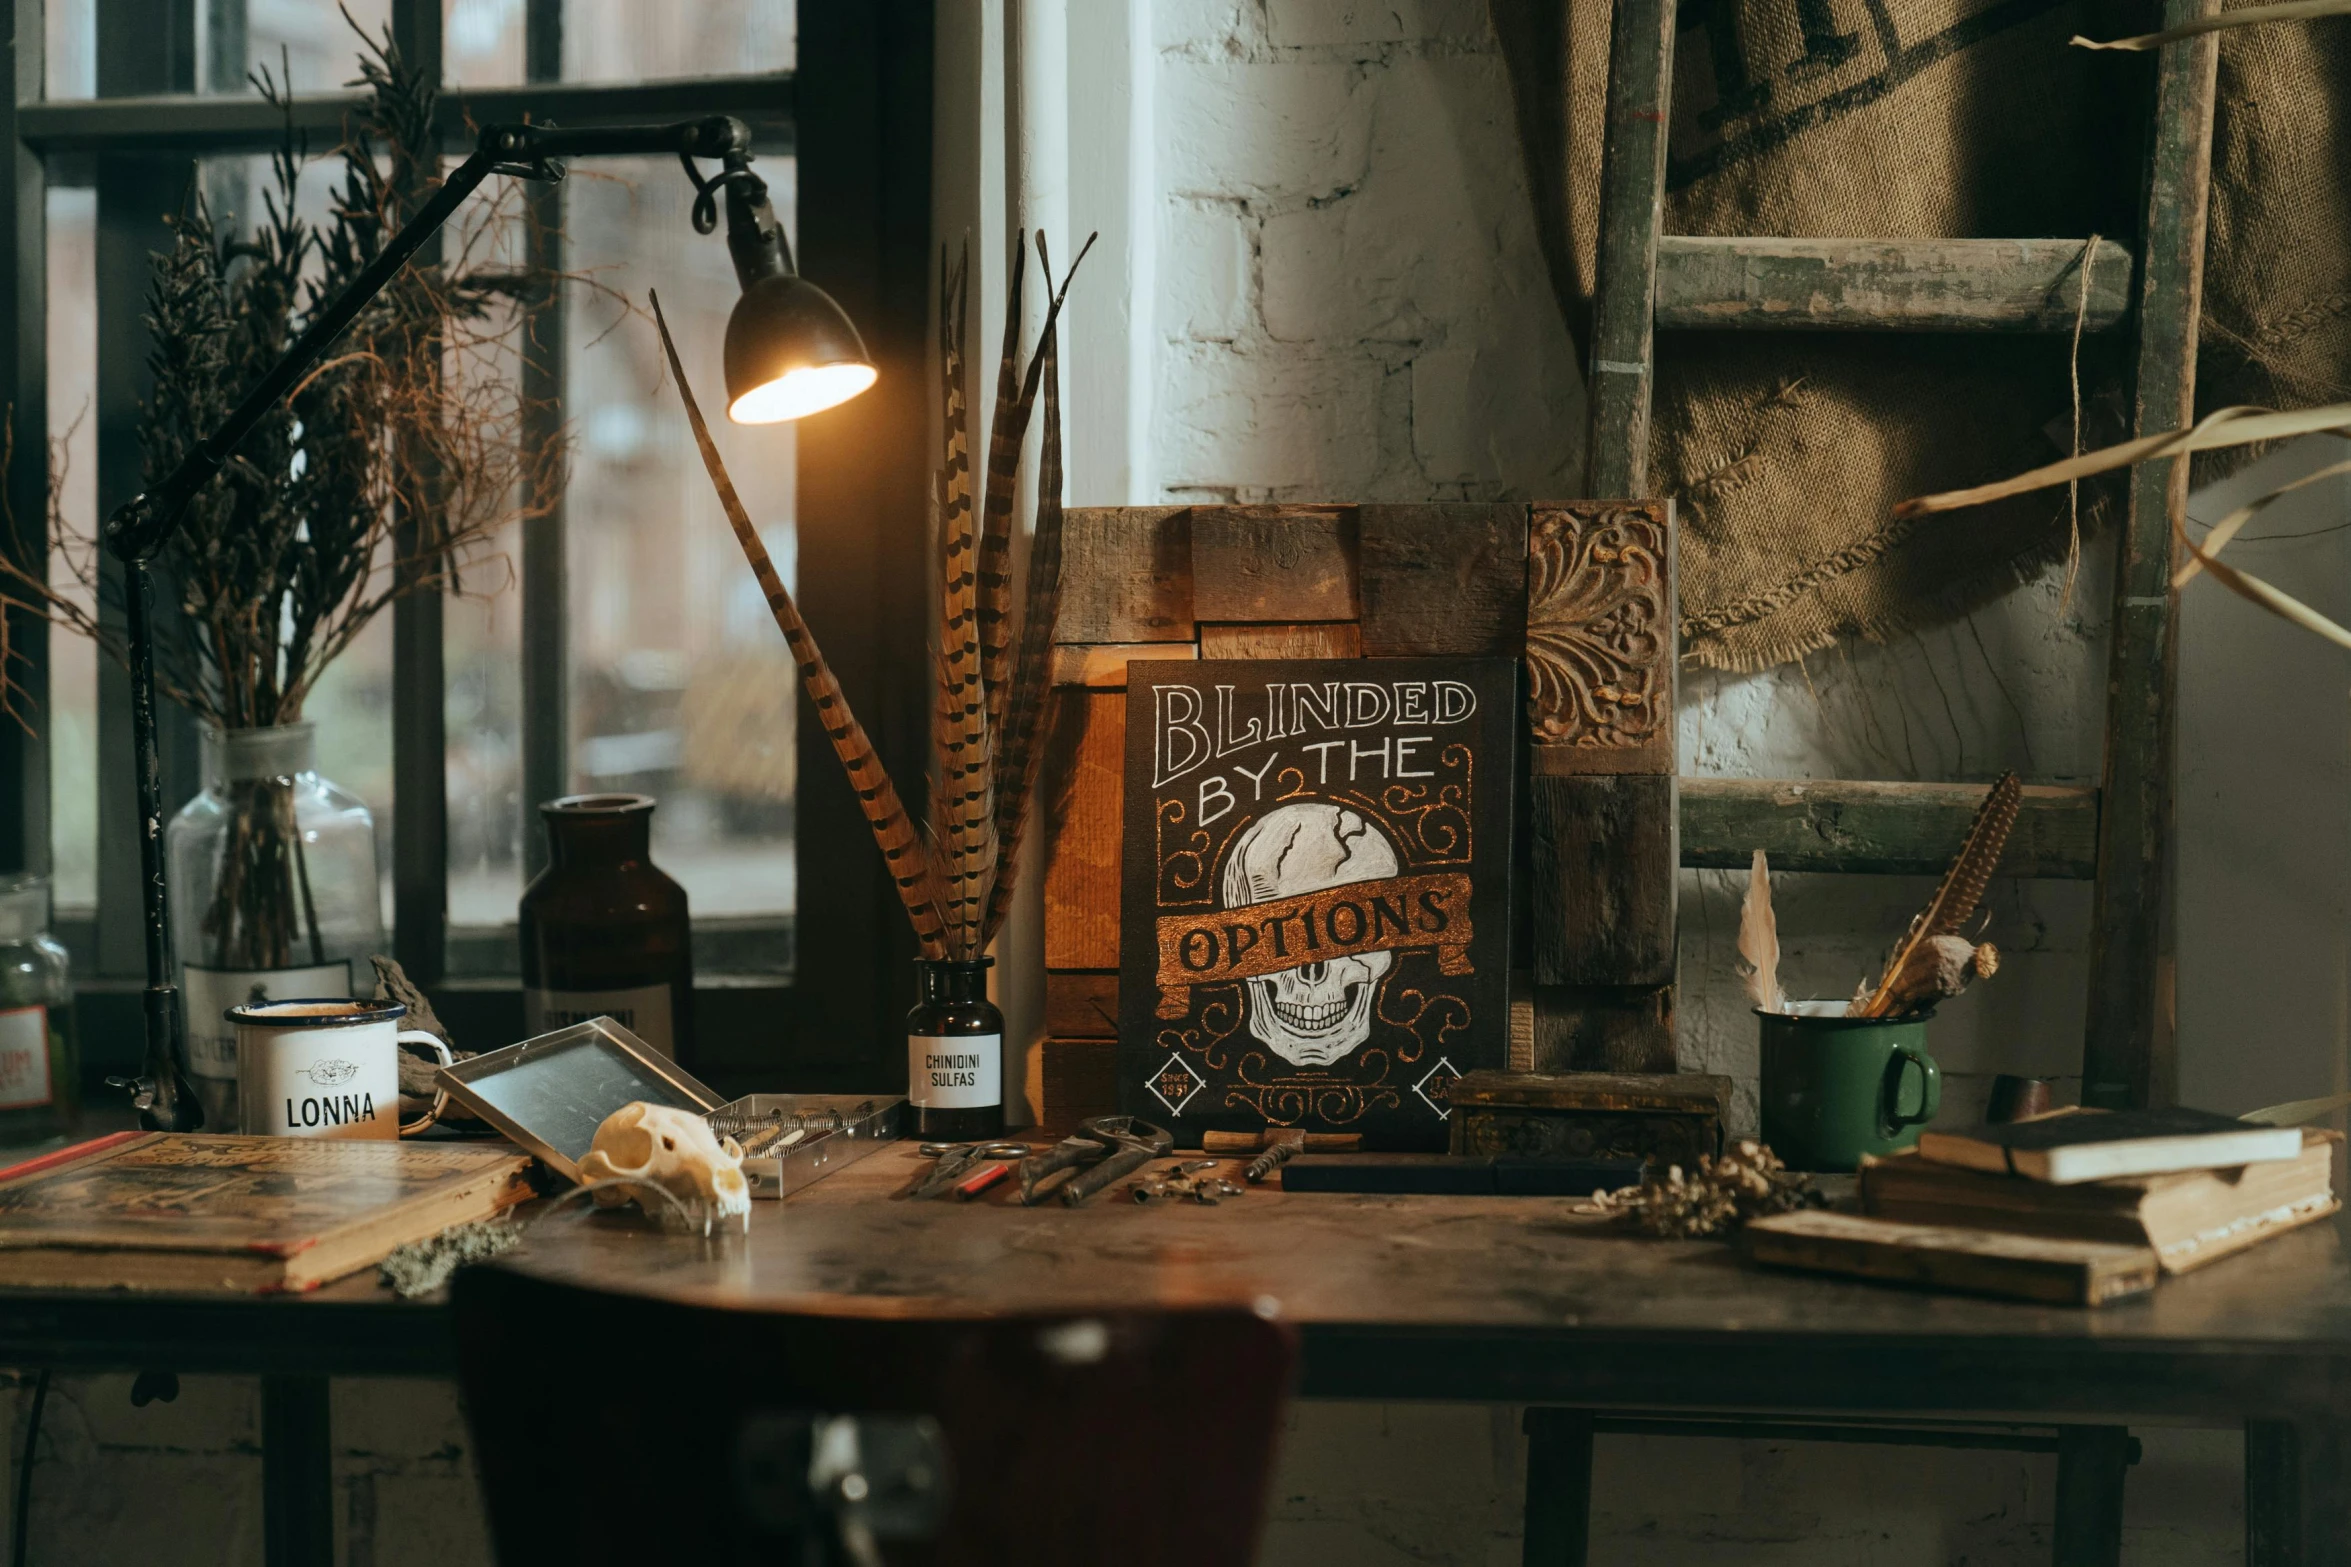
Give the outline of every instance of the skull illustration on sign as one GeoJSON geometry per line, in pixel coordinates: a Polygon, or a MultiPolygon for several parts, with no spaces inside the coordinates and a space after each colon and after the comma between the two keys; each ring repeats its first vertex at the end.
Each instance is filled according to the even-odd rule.
{"type": "MultiPolygon", "coordinates": [[[[1220,880],[1224,907],[1235,909],[1347,884],[1385,879],[1399,874],[1399,859],[1385,835],[1354,810],[1328,803],[1302,802],[1279,807],[1249,826],[1235,843],[1220,880]]],[[[1298,966],[1247,980],[1249,1031],[1279,1056],[1297,1066],[1325,1067],[1360,1047],[1369,1036],[1375,990],[1392,965],[1392,953],[1376,951],[1298,966]]]]}

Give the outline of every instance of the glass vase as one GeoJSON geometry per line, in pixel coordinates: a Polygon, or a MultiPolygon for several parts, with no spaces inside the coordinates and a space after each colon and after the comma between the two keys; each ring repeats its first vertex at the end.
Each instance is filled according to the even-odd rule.
{"type": "Polygon", "coordinates": [[[50,887],[46,876],[20,875],[0,878],[0,1144],[23,1144],[71,1131],[79,1113],[79,1060],[73,1025],[73,996],[67,952],[49,933],[50,887]]]}
{"type": "Polygon", "coordinates": [[[549,836],[550,862],[525,891],[518,910],[526,1031],[532,1036],[600,1015],[611,1016],[666,1058],[693,1064],[693,975],[688,901],[684,888],[652,864],[648,840],[655,801],[646,795],[600,794],[563,797],[539,806],[549,836]]]}
{"type": "Polygon", "coordinates": [[[206,729],[201,736],[203,791],[178,812],[166,829],[174,944],[180,964],[191,1079],[203,1103],[206,1131],[234,1131],[237,1123],[235,1035],[223,1015],[229,1007],[260,1001],[350,996],[371,979],[366,960],[384,949],[373,816],[362,802],[315,772],[313,726],[298,724],[243,730],[206,729]]]}

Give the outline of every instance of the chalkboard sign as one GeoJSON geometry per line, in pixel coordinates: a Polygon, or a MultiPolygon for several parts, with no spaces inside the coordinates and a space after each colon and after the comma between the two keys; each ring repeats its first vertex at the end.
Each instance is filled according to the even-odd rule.
{"type": "Polygon", "coordinates": [[[1363,1134],[1372,1148],[1442,1148],[1452,1082],[1464,1072],[1506,1064],[1516,664],[1498,658],[1286,661],[1137,661],[1129,665],[1121,940],[1119,1106],[1194,1139],[1202,1130],[1280,1126],[1363,1134]]]}

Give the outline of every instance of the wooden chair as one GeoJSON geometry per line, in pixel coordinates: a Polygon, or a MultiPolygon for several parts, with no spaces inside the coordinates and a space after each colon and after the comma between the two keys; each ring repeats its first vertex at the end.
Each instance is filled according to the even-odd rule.
{"type": "Polygon", "coordinates": [[[947,1453],[947,1501],[934,1539],[884,1544],[895,1564],[1118,1561],[1131,1567],[1241,1567],[1253,1560],[1262,1525],[1276,1430],[1297,1364],[1294,1332],[1241,1308],[1000,1318],[927,1316],[916,1302],[894,1317],[769,1312],[654,1300],[482,1267],[460,1275],[453,1292],[463,1395],[474,1435],[497,1558],[505,1566],[746,1560],[832,1561],[778,1520],[778,1481],[807,1473],[772,1461],[777,1430],[804,1416],[854,1415],[884,1443],[923,1415],[947,1453]]]}

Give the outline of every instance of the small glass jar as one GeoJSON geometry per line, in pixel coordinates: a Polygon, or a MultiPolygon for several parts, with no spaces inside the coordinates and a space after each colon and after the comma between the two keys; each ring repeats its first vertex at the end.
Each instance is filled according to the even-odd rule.
{"type": "Polygon", "coordinates": [[[642,794],[567,796],[539,806],[550,841],[550,862],[525,890],[518,912],[526,1030],[532,1036],[596,1016],[609,1015],[667,1058],[693,1064],[691,925],[686,892],[650,860],[649,835],[655,800],[642,794]]]}
{"type": "Polygon", "coordinates": [[[909,1098],[915,1108],[917,1134],[927,1140],[970,1141],[1000,1137],[1004,1128],[1003,1075],[1003,1017],[987,997],[987,970],[994,960],[985,958],[974,961],[916,961],[921,1000],[908,1014],[909,1098]]]}
{"type": "Polygon", "coordinates": [[[51,886],[44,875],[0,876],[0,1144],[23,1144],[70,1132],[79,1115],[79,1060],[73,1025],[73,999],[68,954],[48,932],[51,886]]]}
{"type": "Polygon", "coordinates": [[[200,738],[203,791],[180,810],[166,828],[174,944],[181,968],[190,1077],[204,1107],[206,1131],[236,1130],[236,1036],[223,1015],[231,1007],[265,1000],[346,997],[373,979],[366,960],[384,949],[374,820],[363,802],[316,773],[310,723],[237,730],[204,729],[200,738]]]}

